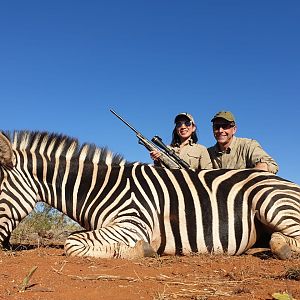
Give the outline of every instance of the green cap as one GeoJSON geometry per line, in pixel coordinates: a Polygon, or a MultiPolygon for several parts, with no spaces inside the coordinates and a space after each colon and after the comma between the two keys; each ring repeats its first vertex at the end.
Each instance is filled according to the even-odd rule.
{"type": "Polygon", "coordinates": [[[179,113],[175,118],[174,123],[175,123],[177,122],[179,118],[183,116],[187,118],[194,124],[195,124],[194,120],[191,114],[184,112],[183,113],[179,113]]]}
{"type": "Polygon", "coordinates": [[[229,111],[221,111],[216,114],[215,115],[211,121],[211,123],[212,121],[213,123],[216,118],[221,118],[226,120],[230,122],[235,122],[235,118],[233,114],[229,111]]]}

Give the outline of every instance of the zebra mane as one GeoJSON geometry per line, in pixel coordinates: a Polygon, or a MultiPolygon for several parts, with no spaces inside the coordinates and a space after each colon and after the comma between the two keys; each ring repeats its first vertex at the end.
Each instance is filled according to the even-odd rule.
{"type": "Polygon", "coordinates": [[[76,159],[89,161],[96,164],[117,165],[123,165],[127,163],[123,157],[119,154],[114,154],[106,147],[97,147],[97,145],[85,143],[81,145],[76,138],[74,138],[61,134],[51,133],[44,131],[31,131],[25,130],[17,131],[17,130],[12,133],[10,131],[2,132],[10,141],[14,150],[25,151],[33,151],[42,153],[50,159],[58,155],[71,159],[76,159]]]}

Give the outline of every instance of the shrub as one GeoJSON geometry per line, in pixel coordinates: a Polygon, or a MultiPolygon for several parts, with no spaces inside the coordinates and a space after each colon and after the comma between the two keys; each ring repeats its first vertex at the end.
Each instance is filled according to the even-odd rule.
{"type": "Polygon", "coordinates": [[[38,203],[32,212],[25,218],[24,218],[13,232],[11,238],[11,243],[30,243],[32,242],[45,243],[45,241],[51,241],[51,243],[59,243],[64,242],[65,238],[71,233],[76,231],[84,229],[78,224],[62,213],[48,205],[44,203],[38,203]]]}

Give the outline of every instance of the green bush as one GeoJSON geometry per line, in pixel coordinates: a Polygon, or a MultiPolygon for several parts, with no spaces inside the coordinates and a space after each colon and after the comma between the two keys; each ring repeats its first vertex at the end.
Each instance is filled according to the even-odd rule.
{"type": "Polygon", "coordinates": [[[51,243],[59,242],[63,242],[69,234],[75,231],[78,231],[83,229],[80,225],[69,218],[57,210],[48,205],[44,203],[38,203],[34,210],[25,218],[24,218],[13,232],[11,238],[11,243],[25,243],[38,241],[40,243],[46,240],[51,241],[51,243]]]}

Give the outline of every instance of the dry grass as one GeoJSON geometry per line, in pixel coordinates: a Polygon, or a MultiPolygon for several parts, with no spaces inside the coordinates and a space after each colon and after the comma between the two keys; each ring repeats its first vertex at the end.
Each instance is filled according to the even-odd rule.
{"type": "Polygon", "coordinates": [[[28,273],[23,280],[22,284],[19,287],[18,291],[20,292],[24,292],[29,286],[29,282],[34,272],[36,271],[37,267],[38,266],[34,266],[28,273]]]}
{"type": "Polygon", "coordinates": [[[281,279],[293,280],[300,281],[300,267],[298,268],[289,268],[284,274],[277,276],[276,277],[276,278],[281,279]]]}

